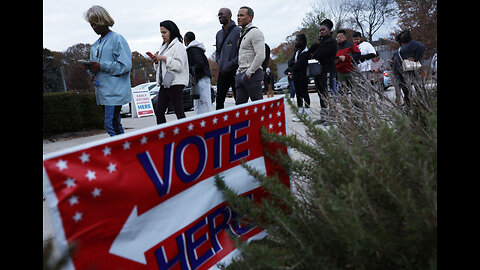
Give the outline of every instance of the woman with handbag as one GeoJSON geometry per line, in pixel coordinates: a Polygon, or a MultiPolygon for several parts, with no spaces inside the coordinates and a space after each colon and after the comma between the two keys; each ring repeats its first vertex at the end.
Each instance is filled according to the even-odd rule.
{"type": "Polygon", "coordinates": [[[311,45],[311,46],[308,50],[309,59],[316,59],[320,63],[321,69],[320,74],[314,77],[316,89],[317,89],[320,100],[321,108],[324,109],[328,108],[328,104],[327,100],[329,96],[328,91],[328,85],[333,90],[333,79],[337,73],[335,63],[335,58],[337,50],[337,43],[336,39],[332,37],[331,30],[333,27],[333,21],[326,19],[321,22],[317,42],[311,45]]]}
{"type": "Polygon", "coordinates": [[[166,123],[165,113],[171,100],[177,119],[185,118],[183,103],[183,88],[188,85],[189,77],[188,59],[186,50],[183,44],[183,39],[177,26],[174,22],[167,20],[160,23],[160,29],[163,41],[164,41],[160,50],[152,59],[155,62],[154,67],[157,72],[156,77],[157,84],[161,87],[159,92],[157,105],[155,109],[155,113],[157,120],[157,124],[166,123]]]}
{"type": "Polygon", "coordinates": [[[426,49],[426,47],[420,42],[413,40],[409,30],[405,30],[396,35],[396,40],[400,45],[400,46],[397,52],[393,54],[391,61],[393,64],[393,70],[398,84],[404,95],[404,105],[410,106],[410,96],[409,85],[416,80],[421,69],[420,61],[426,49]]]}
{"type": "Polygon", "coordinates": [[[206,50],[205,46],[195,39],[195,34],[192,32],[187,32],[184,37],[184,41],[186,48],[188,59],[189,69],[192,87],[191,88],[191,96],[194,100],[194,110],[197,115],[208,112],[213,111],[210,84],[211,73],[208,60],[205,54],[206,50]]]}

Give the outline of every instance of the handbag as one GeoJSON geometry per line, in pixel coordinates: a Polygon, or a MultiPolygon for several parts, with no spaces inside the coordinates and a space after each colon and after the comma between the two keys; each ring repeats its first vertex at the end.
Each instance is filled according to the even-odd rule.
{"type": "Polygon", "coordinates": [[[422,67],[420,62],[418,61],[413,61],[406,59],[404,60],[401,56],[400,52],[401,48],[399,46],[398,52],[402,65],[402,70],[405,71],[413,71],[418,70],[422,67]]]}
{"type": "Polygon", "coordinates": [[[318,62],[309,62],[312,60],[309,60],[308,67],[308,72],[307,76],[317,76],[321,74],[322,68],[321,64],[317,61],[318,62]]]}
{"type": "Polygon", "coordinates": [[[165,88],[170,88],[174,80],[175,76],[176,75],[172,72],[167,70],[165,73],[165,76],[163,77],[162,84],[165,88]]]}

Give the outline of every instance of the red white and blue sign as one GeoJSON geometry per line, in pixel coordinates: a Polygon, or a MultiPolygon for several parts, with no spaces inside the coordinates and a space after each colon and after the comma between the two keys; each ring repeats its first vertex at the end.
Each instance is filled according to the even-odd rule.
{"type": "Polygon", "coordinates": [[[244,162],[269,176],[277,174],[286,186],[290,186],[288,174],[280,167],[264,156],[264,150],[288,152],[281,144],[262,142],[260,131],[263,126],[268,132],[286,135],[286,111],[284,97],[261,100],[128,133],[50,154],[44,156],[44,190],[58,245],[61,250],[66,250],[69,244],[77,244],[76,252],[70,257],[67,269],[215,269],[218,262],[228,263],[238,252],[228,234],[236,235],[245,241],[262,238],[265,234],[261,228],[239,224],[236,220],[236,214],[226,203],[221,192],[215,187],[214,176],[220,173],[228,186],[242,196],[258,201],[267,194],[240,164],[244,162]]]}

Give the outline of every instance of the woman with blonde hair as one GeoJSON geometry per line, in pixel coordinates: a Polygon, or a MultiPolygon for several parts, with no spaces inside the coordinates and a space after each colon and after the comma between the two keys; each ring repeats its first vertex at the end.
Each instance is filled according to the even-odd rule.
{"type": "Polygon", "coordinates": [[[158,96],[158,101],[155,110],[157,124],[166,123],[165,113],[168,107],[169,101],[172,103],[177,119],[185,118],[183,102],[183,88],[188,85],[189,77],[189,72],[187,52],[183,43],[183,39],[177,26],[174,22],[168,20],[160,22],[160,30],[163,42],[159,52],[154,55],[152,59],[155,63],[154,67],[157,72],[156,76],[157,84],[161,87],[158,96]]]}
{"type": "Polygon", "coordinates": [[[84,13],[85,20],[89,22],[92,28],[101,37],[91,45],[90,54],[90,60],[85,65],[89,73],[92,74],[95,82],[96,102],[103,107],[105,115],[105,127],[109,135],[112,136],[124,133],[121,123],[120,112],[122,105],[131,102],[131,95],[130,72],[132,65],[132,54],[128,44],[124,37],[117,33],[109,29],[114,25],[114,21],[110,15],[103,7],[94,5],[84,13]]]}

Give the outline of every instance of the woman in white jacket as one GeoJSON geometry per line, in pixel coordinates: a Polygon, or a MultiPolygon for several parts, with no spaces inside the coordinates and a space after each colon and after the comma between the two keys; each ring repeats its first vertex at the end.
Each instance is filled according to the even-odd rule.
{"type": "Polygon", "coordinates": [[[169,101],[171,101],[174,108],[177,119],[185,118],[183,103],[183,90],[186,85],[188,85],[189,77],[189,73],[187,53],[183,43],[183,39],[177,26],[174,22],[167,20],[160,23],[160,30],[164,42],[161,47],[159,53],[155,54],[152,60],[155,62],[154,67],[157,72],[156,77],[157,84],[161,86],[158,96],[158,101],[155,110],[157,124],[166,123],[165,113],[168,107],[169,101]],[[168,83],[165,79],[166,72],[173,72],[174,78],[169,88],[164,86],[168,83]]]}

